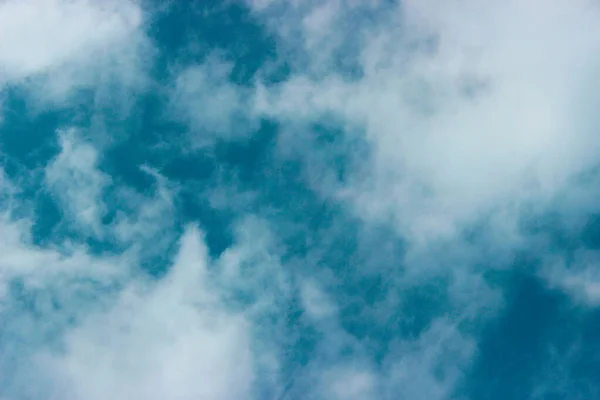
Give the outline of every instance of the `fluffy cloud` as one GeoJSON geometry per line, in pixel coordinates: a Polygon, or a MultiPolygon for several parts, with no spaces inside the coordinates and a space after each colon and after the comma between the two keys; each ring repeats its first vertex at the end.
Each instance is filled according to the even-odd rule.
{"type": "Polygon", "coordinates": [[[136,283],[122,292],[114,307],[98,314],[87,316],[81,325],[68,334],[64,353],[43,356],[43,367],[55,372],[54,382],[64,385],[56,388],[57,396],[63,398],[103,399],[108,396],[120,399],[138,398],[217,399],[239,399],[251,391],[253,371],[247,324],[242,316],[232,315],[223,308],[213,294],[207,279],[207,253],[198,230],[191,227],[182,237],[179,252],[169,275],[160,282],[141,287],[136,283]]]}
{"type": "Polygon", "coordinates": [[[111,1],[101,2],[90,0],[77,1],[59,0],[34,0],[18,1],[11,0],[0,3],[0,88],[19,85],[32,93],[33,105],[62,104],[72,96],[74,90],[84,88],[96,89],[99,100],[108,93],[97,85],[101,83],[115,82],[124,87],[138,87],[144,84],[143,64],[151,53],[142,26],[144,17],[139,5],[132,1],[111,1]]]}
{"type": "Polygon", "coordinates": [[[2,377],[0,394],[10,399],[56,397],[68,399],[124,398],[236,399],[253,396],[257,382],[261,383],[272,373],[269,383],[276,384],[277,368],[272,363],[279,349],[271,341],[277,336],[277,327],[266,322],[270,314],[281,312],[279,301],[285,288],[277,257],[267,225],[252,217],[239,224],[236,243],[217,260],[210,260],[203,233],[191,225],[182,233],[166,275],[160,278],[152,277],[140,267],[156,252],[165,252],[169,244],[162,241],[176,236],[172,224],[172,187],[154,171],[145,169],[158,180],[156,196],[140,196],[131,190],[120,189],[98,169],[96,148],[71,130],[57,132],[62,149],[46,168],[46,181],[57,196],[67,217],[66,223],[80,233],[71,240],[55,238],[56,244],[46,247],[37,246],[31,235],[31,220],[11,214],[12,183],[4,177],[2,188],[7,200],[2,203],[5,214],[0,224],[0,313],[4,322],[0,344],[2,377]],[[101,238],[111,238],[119,244],[114,251],[98,254],[84,242],[89,231],[101,238]],[[127,212],[117,217],[116,223],[102,224],[99,207],[113,209],[115,203],[115,195],[127,212]],[[247,295],[253,299],[250,304],[237,299],[247,295]]]}
{"type": "MultiPolygon", "coordinates": [[[[392,6],[375,1],[364,6],[351,2],[321,1],[305,7],[293,2],[252,3],[259,18],[264,18],[284,45],[296,50],[289,62],[297,67],[284,83],[259,87],[254,105],[259,113],[295,128],[326,120],[361,140],[368,151],[340,183],[327,180],[317,188],[326,196],[348,203],[366,223],[391,223],[411,246],[406,263],[419,273],[429,270],[458,272],[450,263],[471,267],[474,263],[494,261],[476,261],[478,254],[507,262],[507,255],[527,246],[534,247],[537,240],[522,230],[524,221],[558,210],[570,229],[578,230],[572,210],[580,210],[579,221],[595,195],[593,179],[582,185],[580,176],[593,170],[598,163],[597,117],[592,110],[599,99],[593,92],[596,85],[600,31],[595,21],[600,9],[587,1],[541,3],[533,0],[500,2],[485,5],[475,1],[460,2],[406,1],[392,6]],[[475,246],[464,237],[474,226],[484,226],[486,240],[475,246]],[[356,18],[356,9],[366,8],[379,17],[377,25],[356,18]],[[341,53],[355,68],[352,74],[336,61],[341,53]],[[349,46],[346,37],[357,38],[349,46]]],[[[565,268],[544,265],[540,274],[562,280],[565,287],[579,287],[574,291],[595,292],[590,282],[584,290],[579,285],[594,275],[595,266],[571,268],[564,259],[565,268]]],[[[309,161],[307,170],[312,181],[324,180],[324,171],[311,169],[309,161]]],[[[282,144],[295,146],[304,139],[296,138],[282,144]]],[[[295,134],[305,134],[311,130],[294,128],[295,134]]],[[[346,152],[358,154],[356,148],[346,147],[346,152]]],[[[470,290],[459,285],[457,293],[470,290]]]]}
{"type": "MultiPolygon", "coordinates": [[[[456,2],[441,7],[434,2],[408,2],[396,7],[382,25],[349,27],[335,23],[328,26],[327,39],[335,42],[350,29],[360,30],[363,38],[358,56],[361,77],[347,81],[337,68],[314,77],[297,74],[275,89],[262,92],[256,107],[269,115],[289,121],[316,120],[333,115],[363,131],[373,153],[366,176],[360,175],[339,193],[357,204],[361,214],[373,218],[393,218],[409,238],[452,237],[461,225],[472,223],[484,213],[525,201],[543,201],[550,198],[572,178],[595,164],[597,147],[590,117],[581,106],[590,101],[589,85],[594,82],[595,55],[600,44],[597,25],[592,21],[599,10],[580,2],[552,2],[541,9],[536,1],[500,3],[484,7],[477,2],[456,2]]],[[[311,36],[316,29],[305,25],[306,16],[299,15],[300,24],[311,36]]],[[[339,11],[351,13],[353,6],[349,3],[339,11]]],[[[308,44],[308,59],[315,53],[308,44]]],[[[322,56],[317,51],[315,64],[322,56]]]]}
{"type": "MultiPolygon", "coordinates": [[[[11,218],[9,214],[0,222],[0,272],[0,313],[5,324],[0,349],[2,353],[2,395],[15,400],[29,395],[38,398],[53,396],[69,399],[114,397],[119,398],[178,398],[237,399],[252,392],[254,379],[254,360],[250,322],[240,311],[236,312],[226,307],[209,270],[211,264],[203,237],[197,228],[189,227],[183,234],[168,274],[157,282],[138,269],[148,251],[138,246],[143,239],[126,236],[126,251],[98,256],[83,244],[76,242],[62,242],[57,246],[42,249],[31,241],[28,221],[11,218]]],[[[165,227],[158,224],[150,225],[142,218],[128,223],[148,235],[165,227]]],[[[66,188],[65,202],[77,212],[82,201],[68,198],[71,188],[66,188]]],[[[64,180],[70,177],[70,169],[55,168],[52,173],[64,180]]],[[[105,234],[111,234],[112,225],[101,226],[94,219],[93,224],[105,234]]],[[[83,224],[83,233],[89,227],[86,219],[77,218],[73,223],[77,227],[83,224]]],[[[80,194],[92,196],[95,192],[82,185],[80,194]]],[[[152,199],[147,199],[141,209],[151,207],[152,199]]],[[[84,168],[80,172],[94,175],[95,171],[84,168]]]]}
{"type": "MultiPolygon", "coordinates": [[[[348,204],[367,225],[392,225],[408,244],[403,270],[393,278],[400,287],[423,284],[435,276],[449,276],[453,313],[468,319],[498,310],[503,303],[482,276],[492,268],[513,266],[512,257],[521,250],[533,252],[540,247],[539,238],[529,232],[528,222],[558,211],[561,221],[574,218],[574,204],[587,205],[595,195],[591,181],[582,186],[580,178],[598,165],[597,116],[591,111],[598,100],[592,89],[596,85],[600,31],[596,21],[600,8],[588,1],[542,3],[534,0],[485,3],[474,1],[448,1],[359,2],[345,1],[285,2],[251,2],[257,17],[266,23],[287,51],[291,72],[285,81],[274,84],[267,82],[257,88],[255,111],[288,127],[292,133],[279,142],[285,150],[303,145],[317,123],[335,126],[356,140],[344,150],[357,160],[337,183],[319,168],[311,168],[311,157],[306,157],[308,178],[324,197],[348,204]]],[[[577,262],[564,253],[551,265],[542,260],[539,274],[556,287],[563,288],[592,305],[597,303],[596,264],[577,262]]],[[[428,359],[426,349],[415,353],[422,368],[409,386],[391,386],[412,398],[449,398],[460,371],[450,380],[419,381],[429,376],[424,372],[440,360],[437,356],[428,359]]],[[[467,335],[457,346],[469,359],[474,340],[467,335]]],[[[401,352],[399,365],[409,361],[406,352],[401,352]]],[[[577,225],[566,223],[566,228],[576,235],[577,225]]],[[[321,156],[331,162],[335,154],[321,156]]],[[[453,321],[450,330],[460,331],[453,321]]],[[[399,375],[390,381],[403,382],[399,375]]]]}

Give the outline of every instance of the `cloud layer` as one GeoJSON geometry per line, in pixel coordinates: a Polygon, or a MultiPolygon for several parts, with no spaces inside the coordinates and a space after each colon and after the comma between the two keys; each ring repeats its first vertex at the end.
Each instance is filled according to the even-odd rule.
{"type": "Polygon", "coordinates": [[[187,5],[128,1],[7,0],[0,7],[0,399],[375,399],[594,398],[599,392],[597,309],[599,296],[597,206],[597,71],[600,37],[597,5],[585,0],[540,2],[535,0],[485,3],[477,1],[253,1],[187,5]]]}

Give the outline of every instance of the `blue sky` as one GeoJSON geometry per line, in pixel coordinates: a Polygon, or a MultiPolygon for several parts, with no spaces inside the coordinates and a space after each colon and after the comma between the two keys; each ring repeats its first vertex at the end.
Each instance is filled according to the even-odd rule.
{"type": "Polygon", "coordinates": [[[220,400],[392,400],[580,400],[600,397],[600,181],[599,92],[600,8],[588,0],[552,1],[318,0],[174,1],[130,0],[6,0],[0,3],[0,400],[193,399],[220,400]]]}

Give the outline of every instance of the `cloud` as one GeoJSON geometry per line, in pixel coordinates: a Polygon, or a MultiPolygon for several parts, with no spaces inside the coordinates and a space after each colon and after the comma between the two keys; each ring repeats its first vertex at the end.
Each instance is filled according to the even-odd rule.
{"type": "Polygon", "coordinates": [[[66,385],[56,389],[60,398],[104,399],[108,396],[118,399],[141,398],[179,398],[234,399],[241,398],[250,392],[253,378],[252,360],[247,325],[243,317],[232,314],[222,308],[207,279],[207,253],[201,236],[197,229],[190,227],[182,237],[179,251],[169,275],[162,281],[140,286],[136,283],[122,292],[115,306],[107,311],[87,316],[81,325],[68,334],[64,354],[50,354],[42,360],[44,368],[57,373],[52,381],[66,385]]]}
{"type": "MultiPolygon", "coordinates": [[[[49,104],[60,105],[69,99],[77,89],[88,88],[99,89],[99,82],[116,81],[119,85],[127,88],[138,87],[143,83],[143,63],[151,52],[142,25],[144,18],[141,8],[133,0],[100,2],[92,0],[75,1],[61,0],[28,0],[22,1],[8,0],[0,3],[0,88],[19,86],[32,93],[32,104],[40,106],[49,104]]],[[[107,95],[98,90],[98,98],[107,95]]]]}
{"type": "Polygon", "coordinates": [[[110,182],[110,178],[98,170],[98,155],[94,147],[82,141],[75,129],[58,132],[58,137],[61,151],[45,170],[45,180],[53,192],[62,202],[64,206],[70,213],[73,220],[84,232],[89,231],[96,235],[101,235],[102,218],[106,212],[106,206],[102,203],[103,194],[110,182]]]}
{"type": "MultiPolygon", "coordinates": [[[[572,105],[585,103],[587,94],[582,89],[592,81],[595,49],[599,46],[597,28],[591,17],[597,10],[587,8],[580,2],[565,4],[556,2],[541,11],[535,2],[507,2],[480,10],[476,2],[461,3],[447,9],[428,2],[409,2],[400,4],[384,26],[373,27],[367,24],[361,33],[366,39],[360,53],[361,78],[348,81],[335,69],[316,79],[298,74],[271,90],[257,104],[258,109],[271,116],[285,120],[317,120],[332,115],[365,131],[365,136],[374,153],[366,176],[359,176],[343,193],[357,203],[361,214],[375,217],[389,214],[410,237],[456,234],[456,224],[464,224],[498,206],[506,207],[511,202],[550,197],[572,177],[595,164],[595,142],[590,126],[582,125],[578,108],[572,105]],[[543,46],[549,40],[553,46],[543,46]]],[[[327,37],[334,41],[346,32],[345,25],[332,25],[327,37]]]]}
{"type": "Polygon", "coordinates": [[[126,246],[132,246],[148,255],[152,255],[166,251],[176,235],[175,230],[177,223],[174,199],[179,188],[154,170],[145,166],[141,166],[141,170],[151,176],[155,181],[153,193],[140,193],[128,188],[118,187],[112,194],[111,201],[115,204],[119,204],[121,209],[117,211],[115,219],[110,225],[110,232],[116,240],[126,246]]]}
{"type": "Polygon", "coordinates": [[[215,53],[210,55],[200,64],[186,67],[176,75],[174,87],[170,94],[170,100],[175,119],[183,121],[190,131],[189,135],[191,143],[194,147],[201,148],[211,147],[217,140],[233,140],[247,137],[253,130],[256,124],[249,112],[249,101],[251,93],[249,89],[231,82],[230,77],[233,65],[225,60],[215,53]]]}
{"type": "Polygon", "coordinates": [[[326,372],[322,378],[324,386],[323,392],[327,394],[326,398],[337,399],[358,400],[362,399],[366,400],[374,397],[375,378],[372,373],[354,369],[350,367],[344,367],[340,366],[337,368],[326,372]]]}
{"type": "Polygon", "coordinates": [[[178,188],[154,170],[146,166],[140,166],[141,170],[151,176],[155,181],[153,192],[142,194],[126,187],[122,187],[113,183],[109,175],[99,169],[99,164],[101,155],[91,142],[86,141],[79,129],[70,128],[56,132],[61,150],[45,169],[45,183],[55,198],[58,199],[65,214],[65,222],[69,227],[74,228],[79,236],[84,237],[88,235],[101,240],[112,240],[126,247],[134,245],[140,250],[149,242],[153,242],[153,250],[145,249],[147,254],[163,250],[173,238],[164,229],[173,229],[175,222],[173,198],[178,188]],[[109,218],[109,211],[115,215],[109,218]]]}
{"type": "Polygon", "coordinates": [[[548,256],[541,273],[551,287],[563,290],[572,296],[572,298],[580,304],[586,304],[595,307],[600,306],[600,275],[598,271],[598,267],[600,260],[600,255],[597,250],[581,248],[576,250],[571,257],[565,257],[560,255],[548,256]]]}
{"type": "MultiPolygon", "coordinates": [[[[158,234],[168,237],[178,236],[170,224],[172,187],[158,173],[147,169],[158,181],[157,197],[136,197],[134,192],[115,190],[114,182],[108,180],[101,185],[87,185],[101,174],[96,163],[97,150],[71,132],[58,134],[62,142],[62,150],[46,169],[61,196],[65,210],[75,217],[72,222],[83,234],[93,227],[99,230],[99,236],[117,237],[121,248],[97,254],[85,244],[84,236],[55,241],[50,247],[40,247],[30,238],[31,221],[8,214],[0,221],[0,313],[4,322],[2,329],[0,395],[13,399],[57,397],[67,399],[133,398],[228,399],[252,398],[258,382],[268,381],[275,385],[277,371],[272,364],[277,346],[267,342],[278,332],[266,322],[271,314],[280,312],[278,298],[279,283],[272,280],[280,270],[267,226],[258,219],[248,218],[239,224],[236,244],[217,260],[210,260],[202,231],[189,225],[182,234],[165,276],[153,277],[139,268],[154,251],[165,251],[158,234]],[[123,197],[133,212],[118,219],[118,224],[101,224],[94,213],[77,214],[93,201],[112,208],[113,202],[102,203],[99,187],[123,197]],[[254,296],[249,304],[235,300],[247,294],[254,296]],[[149,251],[143,244],[155,247],[149,251]]],[[[10,196],[10,181],[2,186],[10,196]]]]}
{"type": "Polygon", "coordinates": [[[412,398],[419,399],[445,399],[453,395],[457,383],[473,358],[476,350],[476,345],[472,339],[463,335],[454,324],[443,319],[435,320],[427,331],[423,333],[419,339],[412,343],[400,344],[396,351],[400,354],[397,361],[391,361],[384,387],[384,396],[392,399],[395,393],[402,393],[412,398]]]}
{"type": "Polygon", "coordinates": [[[317,320],[325,319],[337,314],[337,308],[323,291],[319,288],[319,284],[311,280],[307,280],[300,285],[300,294],[305,312],[309,318],[317,320]]]}
{"type": "Polygon", "coordinates": [[[10,210],[2,209],[4,213],[0,223],[0,314],[3,321],[0,345],[0,388],[0,396],[11,399],[47,397],[49,382],[35,365],[34,359],[41,349],[54,349],[60,345],[60,337],[83,316],[110,303],[112,294],[119,283],[125,280],[130,271],[125,267],[131,262],[132,254],[125,254],[121,256],[107,255],[102,258],[94,257],[84,246],[65,242],[53,247],[36,247],[31,234],[31,220],[11,218],[10,210]],[[100,293],[106,294],[100,300],[95,296],[100,293]],[[31,380],[32,375],[40,378],[31,380]]]}
{"type": "MultiPolygon", "coordinates": [[[[591,210],[595,192],[592,181],[582,184],[580,178],[598,165],[597,116],[590,111],[599,98],[591,92],[596,86],[600,30],[596,22],[600,8],[588,1],[542,3],[537,0],[484,3],[476,1],[410,1],[396,2],[315,1],[311,2],[249,2],[257,18],[268,25],[283,49],[281,62],[289,64],[290,74],[281,82],[259,84],[254,101],[255,112],[294,132],[279,138],[282,158],[324,133],[314,125],[334,127],[347,139],[343,152],[351,162],[342,177],[334,180],[337,151],[332,145],[323,153],[317,144],[305,153],[318,154],[318,168],[314,168],[313,156],[304,157],[306,178],[323,197],[349,207],[367,226],[389,225],[406,243],[406,252],[396,273],[389,277],[397,287],[421,286],[441,276],[448,280],[452,313],[468,320],[491,318],[503,305],[501,294],[490,288],[488,273],[495,269],[512,270],[519,251],[544,259],[538,237],[530,233],[530,221],[558,212],[561,219],[582,222],[591,215],[575,211],[580,204],[591,210]]],[[[399,351],[395,376],[389,378],[389,391],[412,398],[450,398],[464,370],[448,370],[448,380],[428,374],[445,355],[429,351],[442,334],[435,329],[415,340],[414,366],[408,350],[399,351]]],[[[559,264],[542,265],[533,273],[583,299],[589,305],[596,305],[595,264],[571,262],[566,251],[558,255],[559,264]]],[[[456,333],[456,348],[466,365],[473,356],[477,333],[462,332],[461,323],[449,321],[448,330],[456,333]]],[[[570,225],[568,234],[577,235],[576,223],[570,225]]]]}
{"type": "Polygon", "coordinates": [[[272,23],[282,42],[296,46],[308,61],[309,69],[299,70],[282,83],[260,87],[254,104],[258,112],[285,124],[296,125],[330,120],[363,139],[370,152],[343,183],[325,185],[329,197],[339,199],[353,206],[358,216],[368,221],[390,221],[414,248],[425,253],[436,240],[455,241],[468,228],[484,221],[501,248],[518,247],[523,237],[519,224],[524,207],[549,208],[551,202],[581,174],[597,165],[597,141],[593,127],[598,120],[585,105],[597,101],[588,88],[594,85],[600,34],[594,20],[600,10],[584,1],[552,2],[542,9],[534,0],[522,2],[512,1],[483,6],[476,1],[454,2],[441,6],[437,2],[406,1],[392,7],[374,2],[370,5],[384,14],[379,24],[361,23],[352,26],[333,22],[322,33],[322,27],[304,23],[322,8],[335,7],[339,8],[336,21],[352,14],[357,5],[351,2],[320,2],[318,7],[301,8],[291,3],[256,8],[256,12],[272,23]],[[356,57],[359,73],[349,78],[344,69],[331,64],[324,70],[320,67],[323,48],[316,50],[310,45],[310,36],[320,34],[326,42],[338,43],[350,31],[359,31],[358,51],[349,51],[349,57],[356,57]],[[286,33],[291,29],[299,29],[308,42],[289,42],[286,33]],[[280,24],[270,17],[277,7],[284,9],[288,19],[280,24]]]}
{"type": "MultiPolygon", "coordinates": [[[[33,243],[29,233],[30,225],[27,219],[15,220],[8,215],[0,221],[0,313],[4,322],[0,344],[2,377],[0,394],[12,399],[57,397],[66,399],[123,398],[180,398],[235,399],[243,397],[252,390],[254,375],[250,323],[241,311],[232,311],[225,306],[209,272],[210,262],[202,233],[193,226],[188,227],[179,240],[179,248],[165,277],[157,281],[138,269],[148,250],[134,246],[145,238],[126,236],[125,251],[95,255],[85,244],[75,241],[62,241],[50,248],[42,248],[33,243]]],[[[61,179],[69,177],[70,167],[81,166],[70,141],[53,164],[53,173],[61,179]]],[[[98,192],[80,187],[85,198],[72,198],[71,187],[62,189],[67,210],[85,209],[98,192]]],[[[143,217],[129,222],[130,229],[150,236],[149,228],[165,229],[159,224],[150,225],[143,217]]],[[[110,234],[113,227],[84,219],[75,220],[86,231],[89,222],[104,234],[110,234]]],[[[97,173],[91,165],[77,171],[85,176],[97,173]]],[[[149,199],[141,204],[141,216],[153,200],[149,199]]],[[[84,149],[94,154],[94,149],[80,142],[84,149]]]]}
{"type": "MultiPolygon", "coordinates": [[[[232,65],[216,52],[195,65],[174,68],[164,81],[148,86],[154,45],[148,38],[150,15],[136,2],[40,0],[0,2],[0,94],[8,96],[14,87],[29,91],[28,104],[73,105],[80,89],[93,88],[94,100],[82,108],[126,112],[146,88],[155,89],[159,112],[117,125],[127,132],[140,121],[143,140],[128,145],[153,148],[123,162],[152,178],[144,193],[110,173],[111,149],[88,139],[87,127],[70,120],[56,127],[59,151],[44,169],[44,185],[56,201],[70,237],[57,230],[40,243],[32,230],[42,217],[35,212],[36,198],[19,205],[31,212],[15,212],[22,198],[19,185],[0,167],[0,320],[0,397],[82,399],[229,399],[302,398],[351,400],[408,398],[440,400],[459,397],[461,386],[474,366],[484,328],[503,307],[503,287],[489,277],[492,270],[512,271],[519,250],[537,251],[549,243],[549,231],[537,236],[526,224],[554,210],[573,232],[584,227],[587,214],[597,211],[591,182],[579,178],[597,165],[595,69],[600,42],[597,7],[582,0],[568,2],[508,1],[485,5],[475,0],[441,2],[431,1],[249,1],[253,18],[277,38],[279,60],[274,63],[287,69],[276,81],[268,80],[271,64],[244,86],[232,80],[232,65]],[[226,163],[247,166],[235,158],[219,165],[221,154],[205,151],[249,139],[265,119],[278,130],[275,139],[234,150],[232,158],[251,153],[259,182],[237,182],[226,163]],[[190,188],[169,166],[183,154],[218,170],[216,179],[197,179],[190,188]],[[183,128],[189,140],[182,146],[155,146],[154,128],[162,139],[183,128]],[[228,232],[220,253],[208,248],[210,230],[228,232]],[[196,202],[208,203],[210,210],[192,210],[196,202]],[[226,226],[210,225],[215,214],[226,226]]],[[[533,273],[588,305],[598,305],[597,252],[577,243],[574,258],[560,252],[543,260],[533,273]]],[[[100,142],[114,145],[112,132],[98,130],[100,142]]]]}

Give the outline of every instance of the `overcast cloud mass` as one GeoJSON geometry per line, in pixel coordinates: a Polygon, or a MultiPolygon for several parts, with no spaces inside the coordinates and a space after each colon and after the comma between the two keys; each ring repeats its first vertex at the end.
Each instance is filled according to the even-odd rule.
{"type": "Polygon", "coordinates": [[[600,41],[600,3],[593,0],[233,0],[209,1],[105,0],[0,0],[0,400],[508,400],[588,400],[600,398],[600,41]]]}

